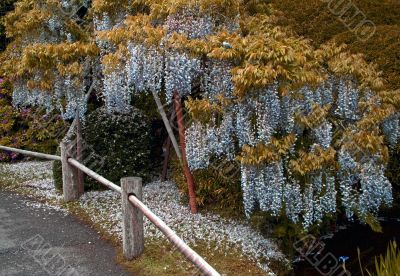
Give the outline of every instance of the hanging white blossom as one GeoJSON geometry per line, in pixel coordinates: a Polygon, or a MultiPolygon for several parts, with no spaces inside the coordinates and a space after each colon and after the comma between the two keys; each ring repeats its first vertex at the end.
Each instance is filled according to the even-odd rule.
{"type": "Polygon", "coordinates": [[[172,99],[175,92],[179,93],[181,97],[182,96],[186,96],[191,94],[192,90],[192,84],[194,80],[200,76],[201,72],[201,64],[199,59],[194,58],[190,57],[185,53],[180,53],[176,51],[170,51],[166,54],[165,75],[165,89],[167,101],[171,102],[172,99]]]}
{"type": "Polygon", "coordinates": [[[63,118],[65,120],[74,119],[78,110],[80,118],[84,122],[85,115],[87,108],[87,102],[85,96],[85,90],[84,92],[85,87],[82,86],[78,87],[74,84],[70,77],[67,76],[64,80],[63,93],[64,98],[66,101],[66,105],[65,110],[60,103],[62,119],[63,118]]]}
{"type": "Polygon", "coordinates": [[[316,104],[321,105],[322,103],[321,97],[319,93],[314,91],[309,87],[307,86],[302,87],[299,92],[301,97],[299,100],[301,108],[301,111],[303,115],[308,115],[312,110],[314,105],[316,104]]]}
{"type": "Polygon", "coordinates": [[[168,35],[170,35],[175,32],[181,34],[185,35],[191,39],[202,38],[212,33],[214,28],[214,24],[212,18],[207,14],[200,14],[199,9],[183,9],[178,12],[169,15],[166,20],[164,26],[166,27],[168,35]]]}
{"type": "Polygon", "coordinates": [[[49,92],[38,90],[40,89],[31,89],[27,88],[26,84],[20,82],[16,82],[18,83],[14,83],[13,98],[12,103],[14,107],[26,107],[30,106],[35,107],[39,107],[41,106],[46,108],[47,114],[53,110],[53,99],[49,92]]]}
{"type": "MultiPolygon", "coordinates": [[[[99,32],[103,31],[107,31],[112,29],[113,25],[109,16],[107,13],[103,13],[103,15],[101,16],[94,16],[93,21],[95,30],[99,32]]],[[[102,39],[96,36],[96,43],[100,50],[102,56],[106,53],[110,51],[114,48],[110,42],[102,39]]]]}
{"type": "Polygon", "coordinates": [[[257,119],[257,125],[258,141],[264,142],[265,144],[269,143],[273,135],[275,134],[280,121],[281,111],[280,100],[278,94],[278,89],[277,85],[274,85],[265,90],[265,92],[261,93],[257,102],[255,102],[256,107],[257,119]]]}
{"type": "Polygon", "coordinates": [[[304,194],[303,195],[303,220],[302,224],[305,229],[307,229],[314,223],[315,219],[314,214],[315,216],[315,210],[314,210],[316,207],[314,199],[313,187],[312,185],[308,185],[305,190],[304,194]]]}
{"type": "Polygon", "coordinates": [[[331,145],[332,139],[332,125],[330,122],[326,121],[324,121],[321,125],[314,129],[312,131],[316,144],[317,143],[323,147],[324,149],[328,149],[331,145]]]}
{"type": "Polygon", "coordinates": [[[246,103],[241,103],[236,106],[236,123],[235,128],[237,137],[239,142],[239,146],[241,147],[244,145],[255,145],[256,143],[255,135],[253,127],[251,123],[251,112],[249,112],[248,107],[246,103]]]}
{"type": "Polygon", "coordinates": [[[190,169],[193,170],[207,168],[209,164],[210,155],[208,150],[207,131],[205,127],[199,122],[195,122],[185,131],[186,139],[186,152],[190,169]]]}
{"type": "Polygon", "coordinates": [[[296,223],[300,221],[300,216],[302,212],[303,208],[302,195],[300,186],[298,182],[294,181],[293,182],[287,181],[284,188],[284,193],[285,211],[288,218],[294,223],[296,223]]]}
{"type": "Polygon", "coordinates": [[[384,174],[384,167],[376,164],[366,163],[362,165],[360,176],[360,192],[358,206],[358,210],[361,217],[365,216],[368,212],[372,213],[376,215],[379,209],[382,205],[391,206],[393,200],[392,195],[392,188],[391,184],[388,180],[384,174]]]}
{"type": "Polygon", "coordinates": [[[336,200],[337,192],[335,188],[335,177],[333,176],[326,175],[325,180],[324,187],[325,193],[324,195],[320,197],[320,203],[321,209],[324,215],[329,214],[334,214],[336,211],[336,200]]]}
{"type": "Polygon", "coordinates": [[[235,150],[234,146],[233,137],[234,130],[232,120],[232,113],[228,112],[224,114],[224,115],[219,127],[216,126],[216,122],[209,124],[206,127],[207,145],[210,152],[211,153],[218,157],[225,155],[225,158],[229,160],[233,160],[235,156],[235,150]]]}
{"type": "Polygon", "coordinates": [[[370,160],[360,163],[353,159],[349,153],[342,150],[339,154],[339,163],[342,167],[338,173],[340,186],[340,190],[342,197],[342,204],[345,208],[347,217],[351,220],[355,212],[362,217],[370,213],[376,214],[382,204],[389,206],[392,204],[392,187],[384,173],[384,167],[376,163],[376,158],[371,158],[370,160]]]}
{"type": "Polygon", "coordinates": [[[390,117],[383,122],[382,127],[383,132],[388,142],[390,147],[393,149],[397,144],[400,137],[400,118],[399,120],[400,114],[398,113],[396,113],[396,114],[390,117]]]}
{"type": "Polygon", "coordinates": [[[349,80],[339,79],[337,87],[337,105],[336,114],[340,116],[341,118],[349,120],[357,120],[359,116],[358,116],[357,112],[358,108],[359,92],[356,86],[353,81],[349,80]]]}
{"type": "Polygon", "coordinates": [[[332,104],[334,102],[333,93],[333,86],[334,84],[333,77],[329,77],[324,83],[317,88],[315,92],[316,96],[315,96],[319,103],[322,105],[332,104]]]}
{"type": "Polygon", "coordinates": [[[133,86],[137,91],[146,91],[157,92],[161,91],[162,85],[163,75],[164,61],[164,57],[159,51],[154,48],[147,48],[142,45],[138,45],[133,43],[128,43],[128,49],[131,57],[127,60],[126,68],[128,80],[128,84],[133,86]]]}
{"type": "Polygon", "coordinates": [[[286,95],[281,98],[280,105],[281,105],[280,109],[281,111],[280,122],[280,128],[283,132],[287,134],[292,133],[294,132],[295,122],[295,113],[298,109],[298,105],[295,104],[297,103],[290,95],[286,95]]]}
{"type": "Polygon", "coordinates": [[[347,151],[340,151],[338,156],[338,160],[340,167],[338,174],[339,184],[341,196],[342,205],[345,209],[346,217],[351,220],[354,214],[354,210],[357,206],[356,205],[356,194],[353,189],[353,185],[357,184],[358,179],[357,164],[356,162],[347,151]]]}
{"type": "Polygon", "coordinates": [[[214,101],[218,95],[222,95],[228,99],[232,98],[232,94],[234,89],[234,85],[232,81],[232,75],[231,71],[232,69],[232,65],[225,61],[214,60],[206,61],[206,65],[204,69],[202,85],[203,85],[202,89],[204,92],[204,97],[207,97],[210,101],[214,101]]]}
{"type": "Polygon", "coordinates": [[[230,111],[225,112],[225,113],[221,123],[218,129],[217,128],[218,142],[218,147],[215,151],[214,149],[215,154],[219,155],[224,154],[228,160],[233,160],[235,157],[235,148],[233,139],[235,128],[234,130],[233,119],[233,115],[231,111],[230,111]]]}
{"type": "Polygon", "coordinates": [[[256,190],[256,181],[255,183],[256,175],[256,168],[252,166],[247,166],[243,164],[241,166],[241,185],[243,193],[243,202],[244,206],[245,214],[249,218],[255,206],[257,201],[256,190]]]}
{"type": "Polygon", "coordinates": [[[281,210],[284,196],[284,189],[286,180],[283,174],[283,170],[282,161],[274,164],[266,166],[266,167],[258,170],[256,180],[256,186],[255,195],[262,211],[270,212],[273,216],[277,216],[281,210]]]}
{"type": "Polygon", "coordinates": [[[130,108],[131,94],[126,82],[125,70],[121,71],[115,71],[104,74],[104,80],[103,78],[104,86],[103,94],[106,105],[107,111],[110,113],[115,112],[119,113],[123,113],[128,112],[130,108]]]}

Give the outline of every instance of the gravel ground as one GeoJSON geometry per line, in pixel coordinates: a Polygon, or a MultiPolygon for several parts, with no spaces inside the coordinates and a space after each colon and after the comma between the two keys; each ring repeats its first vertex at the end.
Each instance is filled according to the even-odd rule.
{"type": "MultiPolygon", "coordinates": [[[[255,231],[244,221],[228,220],[214,214],[191,214],[189,208],[181,204],[179,191],[173,182],[154,182],[146,185],[143,191],[143,202],[168,225],[186,242],[192,245],[200,242],[212,250],[221,250],[228,253],[233,248],[237,248],[242,252],[244,257],[254,261],[265,271],[270,275],[274,275],[268,266],[270,261],[288,262],[280,251],[274,241],[265,238],[255,231]]],[[[9,186],[10,189],[24,187],[29,193],[46,201],[48,203],[29,203],[32,207],[53,210],[64,210],[60,205],[62,201],[62,195],[55,190],[52,178],[52,162],[22,162],[24,163],[5,164],[0,165],[0,175],[6,175],[14,179],[14,185],[9,186]]],[[[122,234],[121,223],[121,213],[120,198],[118,194],[112,191],[95,191],[85,193],[79,201],[80,206],[88,211],[93,221],[100,226],[111,235],[120,239],[122,234]]],[[[145,219],[145,238],[157,240],[165,239],[163,235],[155,226],[145,219]]]]}

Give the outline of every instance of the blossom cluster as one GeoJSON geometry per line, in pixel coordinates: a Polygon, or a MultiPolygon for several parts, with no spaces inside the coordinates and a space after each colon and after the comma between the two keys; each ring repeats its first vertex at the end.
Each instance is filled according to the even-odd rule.
{"type": "Polygon", "coordinates": [[[366,158],[361,162],[357,161],[348,151],[343,150],[339,152],[338,161],[340,165],[340,169],[338,173],[339,187],[342,198],[342,204],[345,209],[346,215],[349,219],[352,219],[356,211],[358,216],[364,217],[369,213],[376,214],[382,204],[389,206],[391,205],[393,200],[392,195],[392,186],[386,177],[384,167],[376,162],[377,158],[366,158]]]}
{"type": "MultiPolygon", "coordinates": [[[[29,81],[33,81],[35,84],[39,84],[43,79],[43,74],[35,71],[32,76],[30,74],[28,78],[21,77],[17,79],[14,84],[13,97],[13,105],[16,107],[45,107],[48,113],[56,108],[59,110],[64,120],[74,119],[78,111],[83,120],[87,107],[86,99],[84,94],[87,87],[86,81],[81,79],[78,80],[70,75],[61,73],[56,71],[53,84],[51,88],[44,89],[35,87],[31,89],[28,85],[29,81]]],[[[54,13],[41,27],[42,29],[36,32],[32,32],[23,37],[22,46],[39,44],[50,45],[65,42],[72,43],[76,38],[72,35],[68,25],[69,23],[64,20],[60,14],[54,13]]],[[[77,8],[76,1],[61,0],[60,3],[62,10],[73,10],[77,8]]],[[[85,59],[84,63],[88,62],[85,59]]],[[[88,67],[83,70],[88,70],[88,67]]]]}
{"type": "Polygon", "coordinates": [[[211,34],[215,26],[214,21],[210,15],[206,14],[200,14],[198,10],[194,9],[182,9],[181,11],[171,14],[168,16],[164,25],[169,35],[173,33],[183,34],[192,39],[201,38],[211,34]]]}
{"type": "MultiPolygon", "coordinates": [[[[362,96],[352,82],[329,78],[324,84],[315,89],[305,87],[281,96],[278,92],[278,84],[273,84],[257,93],[246,97],[225,110],[221,124],[217,124],[217,117],[206,125],[196,121],[188,128],[186,134],[188,161],[192,170],[203,169],[212,165],[213,158],[221,154],[227,155],[228,151],[231,159],[243,146],[269,145],[272,138],[284,134],[294,134],[300,139],[306,135],[312,144],[307,150],[312,153],[317,147],[327,150],[333,147],[334,127],[327,116],[338,116],[343,120],[350,122],[358,118],[358,101],[362,96]],[[317,119],[317,123],[304,126],[298,123],[296,115],[311,116],[316,105],[323,107],[329,105],[328,115],[317,119]],[[305,127],[310,130],[304,133],[305,127]],[[224,135],[229,139],[221,139],[224,135]],[[225,127],[227,121],[229,128],[225,127]]],[[[248,217],[257,208],[274,216],[280,215],[283,208],[289,219],[296,223],[301,222],[304,228],[320,223],[325,216],[335,213],[337,208],[337,197],[341,197],[340,201],[346,212],[347,218],[352,219],[355,213],[362,219],[369,213],[376,213],[382,205],[390,205],[392,201],[391,185],[384,174],[384,166],[377,161],[379,158],[368,156],[361,160],[354,159],[350,154],[342,150],[338,156],[339,170],[317,169],[307,173],[305,178],[296,178],[288,165],[291,151],[280,160],[257,165],[241,164],[241,182],[245,212],[248,217]]],[[[204,86],[208,89],[205,96],[215,102],[220,93],[230,92],[229,82],[221,81],[213,85],[204,86]],[[219,88],[214,89],[218,84],[219,88]]],[[[386,122],[386,128],[394,130],[399,125],[395,118],[386,122]]],[[[219,78],[225,78],[225,74],[220,74],[219,78]]]]}
{"type": "Polygon", "coordinates": [[[44,106],[49,113],[53,108],[53,99],[51,95],[47,92],[39,89],[29,89],[25,84],[21,82],[16,82],[18,83],[14,83],[13,98],[13,106],[17,107],[40,106],[44,106]]]}
{"type": "Polygon", "coordinates": [[[123,71],[115,71],[104,76],[104,89],[103,94],[105,101],[106,107],[109,113],[116,112],[120,113],[124,113],[128,111],[130,107],[131,95],[129,90],[127,86],[125,75],[123,71]]]}

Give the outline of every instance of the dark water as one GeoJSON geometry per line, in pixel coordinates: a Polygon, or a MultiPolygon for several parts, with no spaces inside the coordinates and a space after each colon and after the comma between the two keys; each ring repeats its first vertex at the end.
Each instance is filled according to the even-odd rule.
{"type": "Polygon", "coordinates": [[[348,225],[346,229],[341,230],[334,234],[333,238],[329,239],[325,239],[320,242],[315,240],[310,236],[296,244],[298,251],[305,253],[304,248],[308,248],[309,252],[318,253],[316,254],[310,254],[307,259],[294,264],[294,268],[293,275],[305,275],[309,276],[318,275],[345,275],[340,258],[342,256],[348,257],[345,263],[346,269],[352,275],[361,275],[357,248],[360,248],[361,263],[363,268],[374,272],[374,257],[385,254],[388,245],[390,241],[395,240],[400,244],[400,219],[389,219],[381,222],[383,233],[377,233],[372,231],[369,226],[357,224],[348,225]],[[303,246],[305,243],[307,246],[303,246]]]}

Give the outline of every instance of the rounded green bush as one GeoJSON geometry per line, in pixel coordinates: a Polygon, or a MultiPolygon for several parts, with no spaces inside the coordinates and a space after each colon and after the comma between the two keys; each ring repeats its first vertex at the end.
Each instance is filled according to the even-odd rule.
{"type": "MultiPolygon", "coordinates": [[[[147,117],[138,109],[132,108],[126,114],[108,114],[104,108],[99,108],[93,112],[87,117],[82,130],[83,142],[83,154],[82,163],[89,168],[109,180],[118,185],[122,177],[142,177],[145,182],[149,179],[150,171],[150,134],[151,124],[147,117]]],[[[58,189],[62,188],[61,171],[60,162],[55,162],[53,168],[53,172],[55,180],[55,185],[58,189]]],[[[105,187],[90,178],[86,176],[85,181],[85,190],[99,189],[105,187]]]]}

